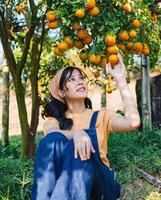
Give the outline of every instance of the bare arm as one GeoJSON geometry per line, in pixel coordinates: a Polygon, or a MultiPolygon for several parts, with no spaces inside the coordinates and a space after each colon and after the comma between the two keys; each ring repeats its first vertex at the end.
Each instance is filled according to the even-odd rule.
{"type": "Polygon", "coordinates": [[[120,55],[119,56],[119,64],[118,64],[112,69],[110,64],[108,64],[107,69],[107,70],[115,79],[118,85],[121,96],[123,102],[124,108],[124,116],[121,116],[116,114],[112,119],[111,123],[111,127],[114,132],[125,132],[133,130],[137,128],[140,124],[140,118],[136,103],[135,102],[127,83],[125,77],[125,68],[124,64],[120,55]]]}

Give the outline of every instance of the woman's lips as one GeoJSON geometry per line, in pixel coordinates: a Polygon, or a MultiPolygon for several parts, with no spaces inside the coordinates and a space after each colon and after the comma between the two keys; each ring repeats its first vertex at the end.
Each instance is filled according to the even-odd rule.
{"type": "Polygon", "coordinates": [[[85,87],[80,87],[80,88],[75,91],[85,91],[85,87]]]}

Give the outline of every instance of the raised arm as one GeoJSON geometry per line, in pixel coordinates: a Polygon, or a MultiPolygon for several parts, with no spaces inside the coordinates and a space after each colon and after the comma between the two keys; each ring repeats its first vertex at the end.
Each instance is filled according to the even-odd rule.
{"type": "Polygon", "coordinates": [[[106,69],[115,79],[118,85],[119,90],[120,92],[124,107],[124,116],[119,115],[117,114],[112,117],[111,121],[111,125],[110,125],[113,132],[127,132],[136,129],[140,124],[140,118],[136,103],[135,102],[130,90],[126,81],[125,74],[126,70],[120,54],[119,55],[119,63],[113,68],[112,68],[110,63],[107,64],[106,69]]]}

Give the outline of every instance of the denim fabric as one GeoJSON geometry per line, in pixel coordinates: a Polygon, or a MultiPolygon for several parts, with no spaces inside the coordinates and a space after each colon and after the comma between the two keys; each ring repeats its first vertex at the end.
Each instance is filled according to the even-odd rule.
{"type": "Polygon", "coordinates": [[[114,175],[114,171],[110,170],[102,161],[99,154],[99,150],[95,125],[98,113],[98,111],[95,111],[92,117],[89,129],[84,129],[90,137],[96,152],[91,154],[91,158],[85,161],[82,161],[79,156],[76,160],[74,157],[74,145],[73,140],[68,140],[62,133],[58,132],[54,132],[50,133],[46,136],[40,141],[39,146],[37,150],[34,168],[34,181],[32,189],[31,200],[97,200],[117,200],[120,195],[120,187],[119,183],[115,180],[114,175]]]}

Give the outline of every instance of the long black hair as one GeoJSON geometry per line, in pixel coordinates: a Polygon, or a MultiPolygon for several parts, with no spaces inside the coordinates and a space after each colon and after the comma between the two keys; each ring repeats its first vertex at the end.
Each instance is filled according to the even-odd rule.
{"type": "MultiPolygon", "coordinates": [[[[51,101],[45,105],[44,104],[44,108],[41,114],[44,120],[47,117],[52,117],[56,118],[59,122],[59,128],[63,130],[71,130],[71,129],[73,125],[73,120],[70,118],[66,118],[65,116],[65,112],[66,112],[68,108],[66,102],[64,103],[53,97],[51,97],[51,101]]],[[[60,79],[59,88],[61,90],[63,90],[64,86],[66,87],[66,82],[70,77],[72,74],[74,69],[77,69],[83,77],[89,78],[87,76],[80,68],[74,67],[68,66],[70,67],[65,68],[65,69],[62,74],[60,79]]],[[[92,103],[91,101],[87,96],[84,101],[85,107],[91,109],[92,109],[92,103]]]]}

